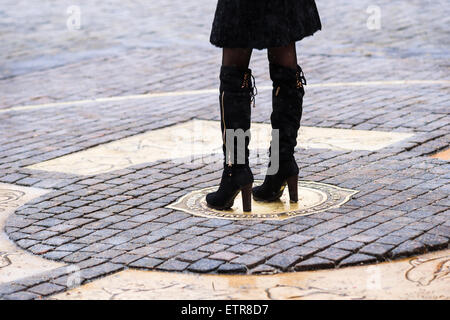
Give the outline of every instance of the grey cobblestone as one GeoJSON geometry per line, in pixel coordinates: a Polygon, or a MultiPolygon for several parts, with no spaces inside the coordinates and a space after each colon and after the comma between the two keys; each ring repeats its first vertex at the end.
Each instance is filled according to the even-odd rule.
{"type": "Polygon", "coordinates": [[[210,272],[216,270],[222,263],[223,265],[223,261],[208,259],[202,259],[190,265],[188,268],[189,271],[204,273],[210,272]]]}
{"type": "Polygon", "coordinates": [[[258,246],[250,244],[243,243],[239,243],[239,244],[232,246],[231,247],[226,250],[228,250],[235,253],[242,254],[250,252],[255,249],[259,247],[258,246]]]}
{"type": "Polygon", "coordinates": [[[376,262],[377,261],[376,257],[368,255],[357,253],[346,258],[339,263],[339,266],[345,267],[350,266],[359,265],[376,262]]]}
{"type": "Polygon", "coordinates": [[[390,253],[391,258],[392,257],[405,257],[410,256],[414,254],[417,254],[422,253],[426,251],[426,248],[419,242],[412,240],[408,240],[392,250],[390,253]]]}
{"type": "Polygon", "coordinates": [[[232,263],[245,265],[247,268],[251,268],[259,264],[264,261],[265,261],[266,258],[261,256],[258,256],[250,254],[244,254],[235,259],[231,261],[232,263]]]}
{"type": "Polygon", "coordinates": [[[299,256],[294,255],[290,253],[284,253],[286,254],[282,254],[276,255],[267,261],[266,264],[273,266],[284,271],[288,270],[290,267],[300,260],[301,260],[301,257],[299,256]]]}
{"type": "MultiPolygon", "coordinates": [[[[227,236],[225,237],[220,239],[216,241],[218,243],[227,245],[232,246],[240,243],[246,240],[246,239],[241,237],[235,236],[227,236]]],[[[256,241],[260,241],[260,238],[262,237],[255,237],[257,238],[252,238],[252,239],[247,242],[251,244],[252,244],[256,241]]],[[[266,238],[265,243],[269,243],[273,241],[273,240],[266,238]]]]}
{"type": "Polygon", "coordinates": [[[180,272],[186,269],[189,265],[189,263],[176,260],[167,260],[167,261],[157,267],[158,270],[169,271],[175,271],[180,272]]]}
{"type": "Polygon", "coordinates": [[[238,257],[238,255],[232,252],[224,251],[222,252],[218,252],[210,256],[209,258],[217,260],[230,261],[238,257]]]}
{"type": "Polygon", "coordinates": [[[427,233],[426,233],[414,239],[414,240],[424,244],[430,249],[443,249],[447,247],[448,247],[448,239],[435,234],[427,233]]]}
{"type": "Polygon", "coordinates": [[[42,296],[46,296],[60,292],[66,289],[62,286],[50,283],[44,283],[28,289],[31,293],[34,293],[42,296]]]}
{"type": "Polygon", "coordinates": [[[320,249],[306,246],[295,246],[286,251],[285,250],[285,254],[290,255],[299,256],[303,258],[309,257],[310,256],[319,251],[320,251],[320,249]]]}
{"type": "Polygon", "coordinates": [[[254,274],[273,274],[277,272],[277,269],[271,266],[263,264],[261,264],[252,270],[254,274]]]}
{"type": "Polygon", "coordinates": [[[245,273],[247,272],[247,268],[243,265],[239,264],[227,263],[220,265],[218,269],[217,270],[218,273],[231,274],[240,274],[245,273]]]}
{"type": "Polygon", "coordinates": [[[311,241],[307,242],[307,244],[305,244],[309,247],[319,248],[326,248],[339,241],[336,238],[332,237],[322,236],[323,237],[319,237],[311,241]]]}
{"type": "Polygon", "coordinates": [[[211,243],[198,248],[199,251],[209,252],[211,253],[220,252],[228,248],[230,246],[216,243],[211,243]]]}
{"type": "Polygon", "coordinates": [[[22,292],[18,292],[0,297],[5,300],[34,300],[39,298],[40,296],[36,294],[25,291],[20,291],[22,292]]]}
{"type": "Polygon", "coordinates": [[[89,253],[93,258],[104,259],[110,260],[125,253],[123,250],[119,250],[112,249],[105,251],[104,251],[94,254],[91,252],[79,252],[79,254],[84,256],[87,257],[89,253]]]}
{"type": "Polygon", "coordinates": [[[334,267],[334,263],[332,261],[319,257],[314,257],[309,259],[308,259],[297,264],[294,267],[296,271],[301,271],[314,270],[326,268],[330,268],[334,267]]]}
{"type": "Polygon", "coordinates": [[[345,250],[350,251],[354,251],[359,249],[364,246],[364,243],[354,241],[344,240],[346,241],[342,241],[335,244],[332,246],[334,247],[345,250]]]}
{"type": "Polygon", "coordinates": [[[44,254],[48,252],[53,249],[55,248],[52,246],[40,244],[36,244],[28,248],[28,250],[29,250],[35,254],[39,255],[44,254]]]}
{"type": "Polygon", "coordinates": [[[375,243],[373,243],[366,246],[359,250],[360,253],[371,255],[379,257],[385,257],[388,253],[394,246],[394,245],[375,243]]]}
{"type": "Polygon", "coordinates": [[[148,258],[146,257],[133,262],[129,265],[130,267],[141,268],[152,269],[163,262],[163,260],[152,258],[148,258]]]}
{"type": "Polygon", "coordinates": [[[78,263],[82,261],[86,260],[92,257],[92,253],[86,252],[74,252],[72,253],[63,257],[65,258],[62,258],[63,261],[67,263],[78,263]]]}
{"type": "Polygon", "coordinates": [[[210,254],[205,252],[191,251],[187,251],[189,252],[185,252],[178,257],[180,260],[190,262],[194,262],[199,260],[209,255],[210,254]]]}
{"type": "Polygon", "coordinates": [[[138,260],[142,257],[141,256],[132,254],[125,253],[112,259],[111,262],[115,263],[128,265],[133,262],[138,260]]]}
{"type": "Polygon", "coordinates": [[[11,294],[22,290],[26,288],[25,286],[17,284],[6,284],[8,285],[3,284],[1,285],[0,286],[0,297],[2,297],[4,295],[11,294]]]}
{"type": "Polygon", "coordinates": [[[310,241],[313,240],[313,237],[312,237],[297,234],[291,235],[283,239],[286,241],[293,242],[297,244],[297,245],[301,245],[310,241]]]}
{"type": "Polygon", "coordinates": [[[45,259],[56,260],[60,260],[65,257],[71,254],[73,252],[67,251],[53,251],[43,254],[43,257],[47,258],[45,259]]]}
{"type": "MultiPolygon", "coordinates": [[[[269,244],[275,241],[275,239],[262,236],[257,236],[259,237],[252,238],[246,241],[247,243],[259,246],[264,246],[269,244]]],[[[235,242],[231,244],[235,244],[239,242],[235,242]]]]}
{"type": "Polygon", "coordinates": [[[317,257],[325,258],[326,259],[337,262],[345,258],[350,255],[351,255],[351,252],[344,250],[331,247],[330,248],[323,250],[316,254],[317,257]]]}
{"type": "MultiPolygon", "coordinates": [[[[274,242],[268,245],[267,248],[272,248],[283,251],[287,250],[293,247],[298,247],[298,244],[294,242],[291,242],[283,239],[274,242]]],[[[256,250],[258,250],[257,248],[256,250]]]]}
{"type": "Polygon", "coordinates": [[[119,271],[123,269],[123,265],[117,264],[107,262],[87,269],[83,269],[81,273],[82,278],[86,280],[91,280],[98,277],[119,271]]]}

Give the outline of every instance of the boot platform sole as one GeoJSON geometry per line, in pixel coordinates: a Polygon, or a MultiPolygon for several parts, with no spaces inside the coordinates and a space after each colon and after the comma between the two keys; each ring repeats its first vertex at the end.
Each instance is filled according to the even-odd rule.
{"type": "Polygon", "coordinates": [[[220,210],[229,210],[233,206],[235,198],[236,198],[240,191],[242,194],[242,201],[243,211],[246,212],[250,212],[251,210],[252,185],[253,184],[249,184],[236,191],[235,193],[225,205],[221,206],[213,205],[207,202],[207,206],[213,209],[220,210]]]}
{"type": "Polygon", "coordinates": [[[298,202],[298,176],[293,176],[286,179],[286,180],[281,187],[278,193],[275,195],[269,198],[261,198],[257,196],[253,193],[253,197],[255,201],[262,202],[274,202],[279,201],[285,189],[286,185],[288,185],[290,200],[291,203],[295,203],[298,202]]]}

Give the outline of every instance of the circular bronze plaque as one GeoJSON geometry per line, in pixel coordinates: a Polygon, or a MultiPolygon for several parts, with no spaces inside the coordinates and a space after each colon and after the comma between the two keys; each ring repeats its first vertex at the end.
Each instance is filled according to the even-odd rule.
{"type": "MultiPolygon", "coordinates": [[[[205,195],[218,189],[216,186],[194,191],[185,195],[167,207],[183,211],[198,216],[213,218],[240,220],[282,220],[298,216],[303,216],[325,211],[328,209],[339,207],[350,199],[352,195],[356,194],[358,191],[337,187],[332,185],[309,181],[299,181],[298,186],[299,201],[296,203],[290,203],[287,188],[279,201],[268,203],[264,202],[252,201],[252,212],[244,212],[242,209],[242,202],[240,193],[235,199],[233,207],[228,210],[216,210],[208,207],[205,200],[205,195]]],[[[255,185],[261,184],[263,181],[255,181],[255,185]]]]}

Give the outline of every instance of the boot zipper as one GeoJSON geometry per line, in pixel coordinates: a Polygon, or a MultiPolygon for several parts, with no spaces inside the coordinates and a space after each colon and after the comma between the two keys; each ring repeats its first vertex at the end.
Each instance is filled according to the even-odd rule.
{"type": "Polygon", "coordinates": [[[275,96],[278,96],[280,89],[280,87],[277,87],[276,91],[275,96]]]}
{"type": "Polygon", "coordinates": [[[224,108],[224,92],[222,92],[221,99],[221,106],[222,120],[224,128],[224,130],[222,134],[223,143],[225,144],[225,137],[226,127],[225,123],[224,108]]]}
{"type": "MultiPolygon", "coordinates": [[[[222,120],[224,128],[223,135],[222,135],[224,146],[225,144],[225,153],[226,161],[228,161],[228,166],[231,167],[232,167],[231,159],[229,159],[228,150],[227,152],[226,145],[226,128],[224,110],[224,90],[222,93],[221,100],[221,104],[222,120]]],[[[230,175],[231,177],[231,172],[230,175]]]]}

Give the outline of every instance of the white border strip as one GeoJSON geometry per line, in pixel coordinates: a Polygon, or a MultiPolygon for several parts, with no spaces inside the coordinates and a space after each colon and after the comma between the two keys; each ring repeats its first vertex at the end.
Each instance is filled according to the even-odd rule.
{"type": "MultiPolygon", "coordinates": [[[[0,113],[4,113],[14,111],[23,111],[47,108],[84,105],[94,103],[109,102],[113,102],[131,100],[148,99],[160,97],[171,97],[196,95],[211,94],[218,93],[218,89],[203,89],[201,90],[194,90],[182,91],[166,92],[132,95],[107,97],[73,101],[59,102],[43,104],[18,106],[5,109],[0,109],[0,113]]],[[[322,88],[345,87],[362,87],[366,86],[399,85],[450,85],[450,80],[394,80],[390,81],[372,81],[350,82],[337,82],[313,84],[309,84],[306,88],[322,88]]],[[[273,88],[270,86],[264,86],[257,89],[261,90],[269,90],[273,88]]]]}

